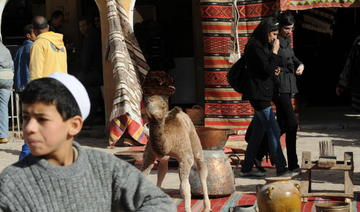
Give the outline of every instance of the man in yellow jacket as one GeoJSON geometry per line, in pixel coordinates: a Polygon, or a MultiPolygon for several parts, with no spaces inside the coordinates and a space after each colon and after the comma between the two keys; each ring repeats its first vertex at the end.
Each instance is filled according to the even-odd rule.
{"type": "MultiPolygon", "coordinates": [[[[30,76],[30,80],[34,80],[40,78],[47,77],[51,74],[55,72],[60,72],[67,73],[67,58],[66,49],[64,45],[63,38],[63,34],[56,33],[49,31],[49,26],[47,20],[42,16],[35,16],[32,22],[34,32],[37,37],[30,50],[30,62],[29,66],[30,76]]],[[[21,154],[24,155],[30,153],[27,151],[28,147],[26,143],[25,143],[22,148],[21,154]]]]}
{"type": "Polygon", "coordinates": [[[49,31],[49,26],[47,20],[42,16],[35,16],[32,22],[35,34],[37,35],[37,37],[31,48],[30,53],[30,63],[29,67],[30,71],[30,81],[39,78],[46,77],[52,73],[56,72],[60,72],[67,73],[67,58],[66,49],[63,40],[63,35],[49,31]]]}

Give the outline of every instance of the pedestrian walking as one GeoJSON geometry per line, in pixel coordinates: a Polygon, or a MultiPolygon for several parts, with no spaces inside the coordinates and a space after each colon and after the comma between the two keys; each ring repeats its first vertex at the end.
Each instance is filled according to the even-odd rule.
{"type": "Polygon", "coordinates": [[[271,102],[274,94],[276,77],[280,72],[281,58],[278,54],[280,46],[279,41],[277,37],[279,32],[279,24],[275,17],[269,17],[262,20],[253,33],[245,49],[246,62],[249,78],[249,85],[243,94],[243,98],[249,100],[255,112],[253,120],[253,125],[251,134],[249,135],[249,139],[244,161],[242,165],[241,174],[243,176],[264,176],[264,173],[259,171],[253,171],[254,159],[258,152],[262,140],[266,132],[271,157],[277,169],[277,175],[283,175],[286,171],[286,163],[280,144],[280,130],[271,107],[271,102]]]}
{"type": "Polygon", "coordinates": [[[298,123],[291,100],[298,91],[296,80],[296,76],[302,75],[304,69],[304,65],[295,55],[292,47],[291,46],[291,36],[294,29],[295,19],[289,10],[288,12],[284,12],[279,15],[279,35],[280,47],[278,55],[281,56],[282,60],[281,71],[279,75],[279,81],[276,94],[273,100],[275,104],[277,120],[280,128],[280,135],[286,134],[285,142],[286,140],[287,159],[289,171],[293,171],[298,172],[299,170],[298,160],[296,150],[296,142],[298,123]]]}
{"type": "Polygon", "coordinates": [[[9,129],[9,123],[8,104],[12,90],[13,86],[14,70],[14,66],[11,54],[10,52],[2,42],[0,42],[0,143],[7,143],[8,141],[9,129]]]}

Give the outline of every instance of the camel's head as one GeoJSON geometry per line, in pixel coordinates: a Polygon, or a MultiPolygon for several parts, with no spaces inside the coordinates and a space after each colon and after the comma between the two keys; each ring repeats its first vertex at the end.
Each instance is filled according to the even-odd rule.
{"type": "Polygon", "coordinates": [[[164,98],[158,95],[154,95],[146,99],[146,113],[150,120],[153,119],[155,119],[159,121],[164,119],[168,111],[168,106],[167,99],[164,98]]]}

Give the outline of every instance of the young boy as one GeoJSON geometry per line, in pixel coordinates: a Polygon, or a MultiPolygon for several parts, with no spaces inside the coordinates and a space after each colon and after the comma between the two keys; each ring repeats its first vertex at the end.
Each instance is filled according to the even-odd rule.
{"type": "Polygon", "coordinates": [[[0,211],[125,211],[176,211],[174,204],[168,196],[152,183],[146,179],[136,168],[112,155],[98,151],[81,147],[77,142],[73,141],[73,137],[80,132],[84,120],[88,116],[90,109],[90,102],[84,86],[73,76],[63,73],[53,73],[48,77],[31,81],[24,90],[21,95],[23,107],[23,129],[24,139],[30,147],[31,153],[22,160],[6,168],[0,175],[0,211]]]}

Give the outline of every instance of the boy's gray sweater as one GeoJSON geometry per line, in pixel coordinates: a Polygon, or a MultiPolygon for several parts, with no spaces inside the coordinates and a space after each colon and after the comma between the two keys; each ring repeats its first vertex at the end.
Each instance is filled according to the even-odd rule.
{"type": "Polygon", "coordinates": [[[143,211],[150,212],[154,211],[158,212],[163,211],[176,211],[173,201],[161,190],[143,176],[141,172],[131,165],[126,162],[119,159],[112,155],[95,150],[87,149],[81,147],[74,141],[74,145],[78,152],[78,157],[74,163],[69,166],[56,166],[49,163],[45,159],[30,155],[18,162],[6,168],[0,175],[0,211],[34,211],[38,212],[73,211],[75,212],[84,211],[88,212],[93,211],[143,211]]]}

